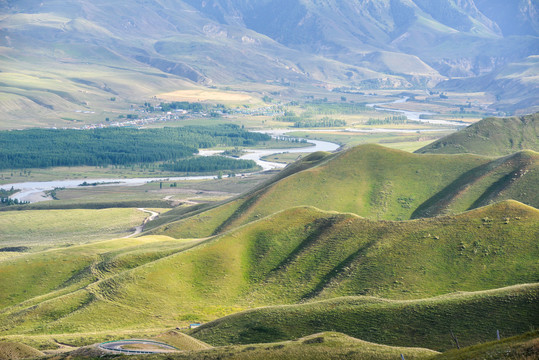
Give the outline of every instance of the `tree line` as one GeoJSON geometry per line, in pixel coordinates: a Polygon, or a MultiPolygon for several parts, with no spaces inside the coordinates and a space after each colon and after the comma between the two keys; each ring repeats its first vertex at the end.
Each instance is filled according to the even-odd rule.
{"type": "Polygon", "coordinates": [[[257,166],[255,162],[251,160],[242,160],[234,159],[222,156],[210,156],[206,157],[200,156],[175,161],[170,163],[165,163],[161,165],[162,169],[166,171],[185,172],[205,172],[221,170],[245,170],[254,168],[257,166]]]}
{"type": "Polygon", "coordinates": [[[155,129],[111,128],[84,130],[35,129],[11,131],[0,131],[0,169],[16,169],[39,168],[59,166],[93,166],[126,165],[176,160],[190,157],[197,153],[199,148],[208,148],[220,146],[251,146],[261,141],[267,141],[271,139],[269,135],[249,132],[233,124],[210,126],[190,126],[174,128],[168,127],[155,129]]]}

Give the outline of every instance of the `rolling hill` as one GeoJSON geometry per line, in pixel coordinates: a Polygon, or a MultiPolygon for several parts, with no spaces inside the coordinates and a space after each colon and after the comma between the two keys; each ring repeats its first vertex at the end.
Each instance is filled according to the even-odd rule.
{"type": "MultiPolygon", "coordinates": [[[[439,353],[427,349],[407,347],[394,347],[372,343],[353,338],[340,333],[332,332],[324,332],[297,339],[277,343],[257,344],[221,347],[204,350],[172,352],[164,354],[144,355],[115,355],[120,359],[127,357],[133,359],[168,359],[211,360],[228,359],[241,360],[262,359],[266,360],[281,359],[322,359],[335,360],[346,359],[369,360],[391,360],[403,354],[409,359],[428,359],[439,353]]],[[[89,359],[109,355],[93,346],[91,347],[84,347],[68,353],[61,354],[54,359],[89,359]]]]}
{"type": "Polygon", "coordinates": [[[444,351],[454,348],[451,331],[456,335],[461,345],[466,346],[496,338],[496,329],[507,336],[513,336],[527,331],[538,323],[534,315],[539,310],[537,305],[538,285],[524,285],[516,288],[508,288],[485,292],[453,294],[435,298],[403,302],[364,297],[348,297],[297,305],[261,308],[235,314],[211,322],[191,331],[191,335],[215,345],[260,343],[295,339],[311,332],[332,330],[345,333],[351,336],[389,345],[409,344],[444,351]]]}
{"type": "Polygon", "coordinates": [[[452,350],[436,356],[435,359],[440,360],[476,360],[488,358],[501,360],[518,358],[525,359],[532,359],[537,356],[537,346],[539,342],[539,332],[536,330],[524,334],[500,340],[501,341],[493,341],[464,348],[460,350],[452,350]]]}
{"type": "Polygon", "coordinates": [[[205,237],[219,233],[267,216],[290,207],[307,205],[330,211],[348,212],[373,219],[401,220],[457,213],[486,205],[492,202],[508,199],[514,199],[535,207],[539,207],[539,199],[534,189],[538,181],[539,156],[536,152],[525,151],[497,159],[465,154],[456,156],[448,155],[412,154],[375,145],[362,145],[343,152],[315,159],[308,158],[281,173],[268,184],[231,202],[205,212],[201,212],[190,217],[185,214],[176,215],[178,220],[174,221],[175,211],[171,211],[167,216],[154,224],[150,233],[168,235],[174,237],[205,237]]]}
{"type": "Polygon", "coordinates": [[[467,153],[491,156],[499,156],[512,154],[519,151],[529,149],[527,150],[539,151],[539,113],[524,116],[505,118],[486,118],[458,132],[451,134],[428,145],[416,151],[416,153],[456,154],[467,153]]]}
{"type": "Polygon", "coordinates": [[[214,238],[190,241],[159,237],[114,240],[24,255],[0,262],[0,286],[4,289],[0,298],[0,331],[1,335],[16,334],[71,333],[93,331],[174,327],[194,321],[207,321],[256,306],[288,304],[353,295],[366,295],[395,299],[418,299],[459,291],[478,291],[537,281],[537,246],[539,211],[516,202],[509,201],[474,210],[460,215],[402,222],[370,221],[351,214],[329,213],[307,207],[293,208],[244,226],[214,238]]]}

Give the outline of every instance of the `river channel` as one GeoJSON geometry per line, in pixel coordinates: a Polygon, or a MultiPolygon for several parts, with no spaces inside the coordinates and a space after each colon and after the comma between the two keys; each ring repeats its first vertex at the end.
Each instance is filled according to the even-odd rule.
{"type": "MultiPolygon", "coordinates": [[[[120,178],[112,179],[108,178],[57,180],[53,181],[16,183],[0,185],[0,188],[7,190],[12,188],[21,190],[10,197],[21,201],[38,202],[52,199],[44,193],[57,188],[77,188],[83,183],[107,183],[95,186],[139,186],[154,181],[176,181],[197,180],[214,179],[215,175],[209,176],[158,177],[152,178],[120,178]]],[[[337,150],[341,145],[329,142],[309,139],[308,143],[312,145],[307,147],[280,149],[246,149],[245,154],[240,157],[242,159],[255,161],[264,171],[283,168],[286,164],[264,161],[261,158],[268,155],[284,153],[310,153],[318,151],[325,151],[332,152],[337,150]]],[[[389,102],[367,104],[367,106],[380,111],[387,111],[400,113],[406,115],[409,120],[440,125],[448,125],[461,127],[470,125],[463,122],[455,121],[423,119],[421,115],[431,115],[430,113],[424,112],[415,112],[389,108],[384,106],[392,104],[405,103],[409,98],[402,98],[389,102]]],[[[276,138],[294,130],[283,129],[279,130],[274,130],[260,131],[276,138]]],[[[356,130],[364,132],[394,132],[417,131],[415,130],[371,129],[356,130]]],[[[200,150],[199,154],[205,156],[210,156],[218,153],[221,151],[205,150],[200,150]]],[[[346,131],[356,131],[353,128],[346,131]]],[[[248,176],[251,174],[242,174],[248,176]]],[[[424,132],[428,130],[420,130],[424,132]]]]}
{"type": "MultiPolygon", "coordinates": [[[[52,199],[44,193],[57,188],[76,188],[85,182],[90,184],[97,183],[107,183],[95,186],[138,186],[155,181],[177,181],[213,179],[216,175],[210,175],[206,176],[161,177],[149,178],[107,178],[56,180],[52,181],[15,183],[0,185],[0,188],[7,190],[12,188],[21,190],[10,197],[22,201],[36,202],[50,200],[52,199]]],[[[261,158],[268,155],[288,152],[291,153],[310,153],[318,151],[327,151],[331,152],[338,149],[340,145],[329,142],[314,140],[307,140],[312,146],[298,148],[278,149],[246,149],[244,154],[240,159],[252,160],[256,162],[264,171],[283,168],[286,164],[263,161],[261,158]]],[[[281,136],[291,130],[272,130],[263,132],[275,136],[281,136]]],[[[200,155],[210,156],[220,152],[221,151],[200,150],[200,155]]],[[[243,176],[250,176],[248,173],[243,176]]]]}
{"type": "Polygon", "coordinates": [[[385,106],[393,104],[406,103],[409,98],[405,97],[394,101],[368,104],[365,106],[370,107],[376,109],[374,110],[383,111],[394,112],[402,114],[406,116],[408,120],[426,123],[441,125],[446,125],[462,127],[467,126],[470,124],[464,122],[458,121],[443,120],[427,119],[423,118],[433,114],[434,113],[424,112],[407,111],[405,110],[395,109],[385,106]]]}

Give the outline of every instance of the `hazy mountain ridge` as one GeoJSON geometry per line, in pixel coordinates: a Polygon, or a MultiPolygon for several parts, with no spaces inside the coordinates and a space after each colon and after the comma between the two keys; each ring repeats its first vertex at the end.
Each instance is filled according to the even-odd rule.
{"type": "MultiPolygon", "coordinates": [[[[155,91],[145,88],[147,83],[162,83],[167,77],[166,90],[183,79],[203,85],[248,83],[305,84],[328,87],[352,86],[365,89],[380,88],[432,88],[448,77],[468,77],[474,81],[447,85],[458,90],[484,88],[504,98],[506,86],[493,87],[491,78],[505,66],[511,68],[512,64],[528,64],[524,59],[536,54],[539,47],[539,26],[536,19],[537,5],[529,0],[509,4],[476,0],[450,0],[314,1],[310,0],[274,1],[219,0],[203,1],[141,0],[137,2],[72,0],[34,0],[12,1],[0,1],[1,48],[3,73],[20,74],[35,73],[36,63],[43,64],[46,70],[63,68],[66,63],[75,64],[82,69],[94,65],[136,73],[145,68],[152,73],[149,79],[136,78],[133,87],[144,90],[136,99],[155,95],[155,91]],[[518,14],[519,27],[513,27],[508,14],[518,14]]],[[[33,83],[20,86],[2,80],[10,100],[0,104],[16,113],[29,106],[48,106],[38,111],[79,106],[79,102],[65,98],[50,100],[51,95],[33,83]]],[[[109,90],[133,101],[133,94],[121,89],[111,81],[90,72],[83,80],[99,84],[105,101],[109,90]]],[[[507,86],[510,95],[535,92],[536,83],[533,63],[528,68],[532,74],[522,82],[517,72],[515,86],[507,86]]],[[[510,99],[522,108],[529,107],[532,101],[526,98],[510,99]]]]}
{"type": "MultiPolygon", "coordinates": [[[[217,21],[229,24],[240,24],[265,35],[285,45],[339,59],[346,57],[349,62],[356,63],[355,56],[375,50],[402,52],[419,56],[445,75],[459,74],[467,76],[480,74],[491,70],[490,66],[485,67],[483,63],[488,62],[495,64],[506,63],[514,55],[493,56],[486,62],[484,53],[474,51],[477,44],[469,44],[467,51],[460,51],[454,56],[453,49],[437,49],[435,55],[428,54],[422,47],[436,47],[439,43],[478,40],[493,46],[502,39],[503,29],[511,35],[515,35],[507,30],[511,23],[499,15],[500,10],[518,13],[522,21],[533,23],[537,5],[529,2],[527,12],[522,9],[522,4],[495,4],[477,3],[473,0],[438,0],[434,1],[416,0],[396,0],[347,2],[294,0],[290,1],[265,1],[217,0],[202,2],[187,0],[190,4],[217,21]],[[445,58],[463,58],[470,62],[479,62],[482,66],[475,66],[475,71],[470,72],[467,65],[461,66],[458,61],[441,61],[445,58]],[[505,22],[501,26],[483,13],[483,8],[505,22]]],[[[531,27],[517,35],[538,36],[537,30],[531,27]]],[[[526,46],[528,56],[534,53],[526,46]]]]}

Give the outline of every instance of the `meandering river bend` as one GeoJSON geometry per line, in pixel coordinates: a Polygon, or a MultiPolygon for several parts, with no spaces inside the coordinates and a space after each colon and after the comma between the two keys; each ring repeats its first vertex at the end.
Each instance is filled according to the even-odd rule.
{"type": "MultiPolygon", "coordinates": [[[[152,181],[179,181],[213,179],[215,175],[208,176],[159,177],[151,178],[132,178],[110,179],[106,178],[96,179],[80,179],[60,180],[40,182],[31,182],[15,183],[0,185],[0,188],[8,190],[12,187],[21,190],[11,197],[20,201],[36,202],[41,201],[52,200],[44,192],[58,188],[75,188],[84,182],[91,183],[109,183],[95,186],[139,186],[152,181]]],[[[247,149],[245,154],[240,157],[241,159],[252,160],[256,162],[264,171],[283,168],[286,164],[265,161],[261,160],[264,156],[283,153],[310,153],[318,151],[336,151],[340,146],[334,143],[316,140],[307,140],[312,146],[298,148],[278,149],[247,149]]],[[[421,115],[430,115],[429,113],[423,112],[416,112],[394,109],[379,106],[406,102],[409,98],[402,98],[394,101],[379,103],[367,104],[367,106],[382,111],[388,111],[402,113],[410,120],[441,125],[462,126],[470,125],[465,123],[457,121],[439,120],[421,119],[421,115]]],[[[275,137],[284,135],[288,132],[296,130],[282,129],[280,130],[269,130],[260,132],[269,134],[275,137]]],[[[374,132],[396,132],[417,131],[415,130],[372,129],[368,130],[356,130],[363,132],[373,131],[374,132]]],[[[221,152],[210,150],[200,150],[199,155],[209,156],[221,152]]],[[[346,131],[355,131],[353,128],[346,131]]],[[[243,174],[248,177],[251,174],[243,174]]]]}
{"type": "MultiPolygon", "coordinates": [[[[115,178],[77,179],[46,181],[42,182],[31,182],[15,183],[0,185],[0,188],[7,190],[12,188],[21,190],[10,197],[22,201],[36,202],[50,200],[52,199],[44,193],[58,188],[76,188],[83,183],[109,183],[95,186],[139,186],[154,181],[175,181],[198,180],[213,179],[216,175],[210,175],[206,176],[159,177],[151,178],[115,178]]],[[[334,143],[315,140],[307,140],[312,146],[298,148],[282,149],[246,149],[244,154],[240,159],[252,160],[262,167],[262,171],[283,168],[285,164],[263,161],[261,158],[268,155],[288,152],[293,153],[310,153],[318,151],[336,151],[340,146],[334,143]]],[[[282,135],[291,130],[273,130],[264,132],[274,136],[282,135]]],[[[212,155],[220,151],[200,150],[200,155],[212,155]]],[[[248,177],[251,174],[243,174],[248,177]]]]}

